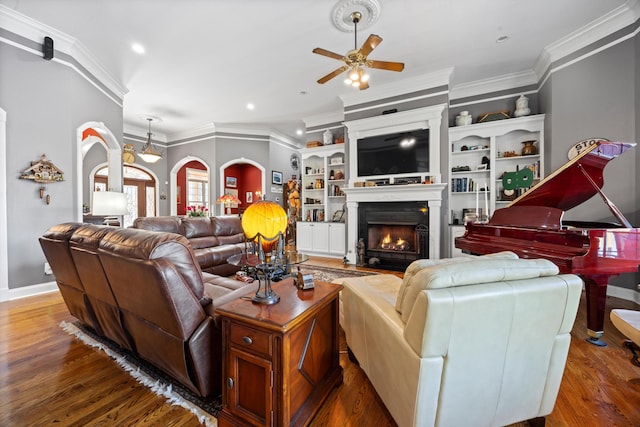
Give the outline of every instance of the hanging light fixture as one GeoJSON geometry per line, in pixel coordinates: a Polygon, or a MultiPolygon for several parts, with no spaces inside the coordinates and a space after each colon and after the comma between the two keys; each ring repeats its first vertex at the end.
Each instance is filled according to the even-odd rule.
{"type": "Polygon", "coordinates": [[[152,142],[151,123],[153,120],[153,118],[149,117],[147,119],[149,123],[148,128],[148,137],[147,142],[142,146],[142,151],[137,154],[142,160],[148,163],[155,163],[161,159],[164,154],[155,150],[154,150],[152,142]]]}
{"type": "Polygon", "coordinates": [[[344,80],[345,84],[352,86],[356,88],[364,87],[369,78],[369,76],[364,67],[366,63],[366,56],[359,55],[360,53],[358,49],[357,38],[357,25],[362,17],[361,13],[356,11],[351,14],[352,21],[354,25],[354,50],[349,52],[346,56],[352,55],[353,62],[347,78],[344,80]]]}

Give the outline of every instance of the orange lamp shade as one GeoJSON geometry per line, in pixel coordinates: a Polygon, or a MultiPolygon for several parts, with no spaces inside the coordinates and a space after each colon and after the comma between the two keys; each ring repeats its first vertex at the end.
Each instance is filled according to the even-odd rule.
{"type": "Polygon", "coordinates": [[[271,247],[273,243],[277,242],[280,233],[284,235],[287,227],[287,215],[283,208],[278,204],[271,201],[261,200],[248,207],[243,214],[241,223],[245,236],[249,239],[256,240],[260,234],[264,244],[263,247],[271,247]]]}

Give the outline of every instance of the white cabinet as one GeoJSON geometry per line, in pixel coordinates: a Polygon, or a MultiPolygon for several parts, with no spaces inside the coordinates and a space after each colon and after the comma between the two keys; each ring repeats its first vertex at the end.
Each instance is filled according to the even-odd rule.
{"type": "Polygon", "coordinates": [[[346,182],[344,144],[332,144],[332,145],[310,148],[301,150],[301,157],[302,161],[301,172],[302,213],[301,220],[309,222],[320,222],[331,221],[336,211],[342,210],[346,199],[342,189],[346,182]]]}
{"type": "Polygon", "coordinates": [[[298,252],[309,254],[313,254],[344,257],[346,251],[345,236],[345,223],[315,222],[297,222],[297,230],[296,243],[298,252]]]}

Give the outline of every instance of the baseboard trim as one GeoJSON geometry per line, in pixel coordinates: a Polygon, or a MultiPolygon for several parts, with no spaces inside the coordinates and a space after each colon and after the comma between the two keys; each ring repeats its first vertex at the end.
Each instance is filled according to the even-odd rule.
{"type": "Polygon", "coordinates": [[[610,296],[637,303],[635,304],[640,304],[640,292],[636,292],[636,291],[632,289],[609,285],[607,288],[607,296],[610,296]]]}
{"type": "Polygon", "coordinates": [[[9,289],[7,295],[7,300],[14,300],[28,297],[47,293],[59,290],[56,283],[56,281],[50,282],[28,286],[13,289],[9,289]]]}

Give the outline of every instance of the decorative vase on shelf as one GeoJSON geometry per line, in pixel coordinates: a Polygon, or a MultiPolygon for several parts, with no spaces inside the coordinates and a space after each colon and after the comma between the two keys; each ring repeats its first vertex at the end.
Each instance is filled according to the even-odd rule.
{"type": "Polygon", "coordinates": [[[516,108],[514,112],[514,117],[519,117],[526,116],[530,114],[530,109],[528,106],[528,99],[526,96],[522,95],[516,100],[516,108]]]}
{"type": "Polygon", "coordinates": [[[524,156],[533,155],[537,154],[537,147],[533,144],[535,144],[536,140],[527,140],[529,141],[524,141],[522,142],[523,146],[521,153],[524,156]]]}
{"type": "Polygon", "coordinates": [[[329,145],[333,144],[333,136],[332,132],[328,129],[323,133],[323,141],[324,145],[329,145]]]}
{"type": "Polygon", "coordinates": [[[457,115],[455,120],[456,126],[463,126],[468,125],[472,123],[472,116],[468,114],[470,113],[467,111],[461,111],[459,115],[457,115]]]}

